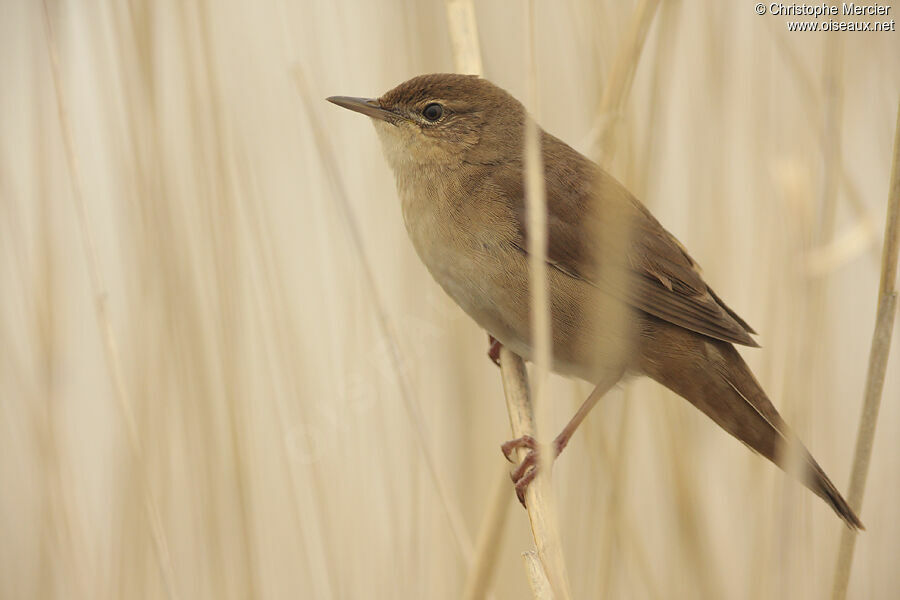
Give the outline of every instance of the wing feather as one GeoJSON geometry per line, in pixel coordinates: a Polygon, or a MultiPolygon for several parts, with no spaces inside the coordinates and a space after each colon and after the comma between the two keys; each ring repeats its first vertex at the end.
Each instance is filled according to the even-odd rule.
{"type": "MultiPolygon", "coordinates": [[[[653,316],[715,339],[748,346],[759,346],[750,335],[756,332],[720,299],[704,281],[697,265],[678,241],[615,179],[592,162],[549,134],[544,134],[543,144],[548,210],[548,263],[561,272],[584,281],[653,316]],[[628,229],[623,242],[616,244],[608,233],[628,229]]],[[[524,205],[524,191],[519,169],[496,169],[493,183],[506,192],[504,196],[513,200],[512,211],[518,222],[518,230],[514,245],[526,253],[527,227],[524,205]]]]}

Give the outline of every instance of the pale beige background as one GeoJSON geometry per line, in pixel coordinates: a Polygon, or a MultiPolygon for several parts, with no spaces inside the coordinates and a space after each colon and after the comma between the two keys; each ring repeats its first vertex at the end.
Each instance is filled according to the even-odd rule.
{"type": "MultiPolygon", "coordinates": [[[[399,391],[390,345],[376,317],[377,297],[386,310],[428,443],[470,537],[476,536],[490,490],[504,468],[498,445],[510,435],[497,371],[485,358],[486,337],[433,283],[405,237],[391,175],[367,120],[324,102],[326,95],[377,95],[417,73],[452,70],[445,6],[439,1],[49,2],[65,108],[80,182],[77,189],[67,164],[41,2],[0,0],[0,598],[164,598],[166,571],[178,598],[455,598],[467,575],[399,391]],[[80,188],[97,257],[115,352],[104,341],[73,194],[80,188]],[[349,201],[375,282],[371,290],[340,206],[343,193],[349,201]],[[155,536],[145,509],[148,501],[161,517],[155,536]],[[136,436],[129,437],[122,405],[132,410],[136,436]],[[169,550],[161,570],[154,540],[169,550]]],[[[788,33],[781,18],[755,15],[750,2],[664,1],[654,20],[618,130],[612,170],[689,247],[717,291],[759,331],[763,349],[742,351],[777,404],[842,491],[847,488],[873,322],[892,140],[900,83],[899,34],[788,33]],[[834,227],[828,226],[828,198],[834,197],[834,227]]],[[[718,429],[686,403],[647,381],[638,381],[601,402],[554,470],[566,559],[577,598],[822,598],[829,592],[841,524],[827,506],[718,429]]],[[[591,138],[604,81],[633,9],[632,2],[537,2],[538,122],[580,150],[596,156],[591,138]]],[[[894,347],[879,423],[850,593],[854,599],[900,596],[900,349],[894,347]]],[[[484,0],[476,8],[486,75],[521,98],[528,91],[523,2],[484,0]]],[[[513,501],[494,585],[498,599],[528,596],[520,553],[533,546],[524,513],[513,501]]],[[[552,379],[553,420],[560,427],[589,390],[585,384],[552,379]]]]}

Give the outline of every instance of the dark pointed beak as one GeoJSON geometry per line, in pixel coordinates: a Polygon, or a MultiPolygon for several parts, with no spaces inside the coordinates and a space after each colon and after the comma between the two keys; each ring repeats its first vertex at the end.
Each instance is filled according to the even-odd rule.
{"type": "Polygon", "coordinates": [[[394,124],[401,118],[397,113],[381,107],[377,100],[373,99],[341,96],[333,96],[326,99],[330,102],[347,109],[381,120],[394,124]]]}

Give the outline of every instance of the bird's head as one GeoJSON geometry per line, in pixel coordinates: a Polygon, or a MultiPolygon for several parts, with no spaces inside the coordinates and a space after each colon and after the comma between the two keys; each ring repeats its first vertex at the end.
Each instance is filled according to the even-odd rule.
{"type": "Polygon", "coordinates": [[[498,164],[521,156],[525,110],[523,105],[505,91],[486,80],[472,75],[430,74],[418,76],[399,85],[376,99],[337,96],[328,98],[332,103],[366,115],[372,118],[388,161],[395,172],[428,167],[454,167],[464,162],[476,164],[498,164]]]}

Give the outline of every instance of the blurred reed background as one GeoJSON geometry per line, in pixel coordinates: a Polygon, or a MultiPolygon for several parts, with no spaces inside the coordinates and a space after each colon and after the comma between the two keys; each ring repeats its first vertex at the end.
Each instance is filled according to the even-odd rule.
{"type": "MultiPolygon", "coordinates": [[[[485,357],[486,337],[433,283],[405,237],[394,185],[370,124],[323,101],[330,94],[376,96],[417,73],[453,70],[445,4],[441,1],[329,2],[47,2],[1,0],[0,9],[0,586],[0,598],[459,598],[468,572],[465,537],[473,543],[504,463],[498,445],[510,436],[498,371],[485,357]],[[366,265],[355,248],[343,200],[359,223],[366,265]],[[421,440],[446,489],[435,489],[421,440]],[[52,51],[58,55],[58,101],[51,63],[52,51]],[[445,507],[458,512],[455,535],[445,507]]],[[[621,111],[602,112],[604,84],[637,2],[566,0],[536,3],[537,119],[546,129],[603,162],[689,247],[718,293],[759,331],[763,349],[742,351],[782,412],[842,491],[847,488],[876,304],[879,258],[900,79],[900,38],[897,33],[787,33],[782,17],[758,17],[746,2],[659,2],[621,111]],[[615,144],[597,134],[612,124],[615,144]]],[[[561,533],[574,598],[820,598],[829,594],[841,524],[826,505],[721,431],[687,403],[641,379],[602,400],[554,470],[561,533]]],[[[887,380],[850,588],[851,598],[896,598],[900,592],[900,378],[900,353],[895,346],[887,380]]],[[[523,99],[528,90],[524,3],[488,0],[475,6],[486,76],[523,99]]],[[[508,484],[509,513],[492,585],[497,599],[529,596],[520,553],[533,545],[527,520],[508,484]]],[[[587,384],[552,377],[546,394],[557,430],[589,392],[587,384]]]]}

